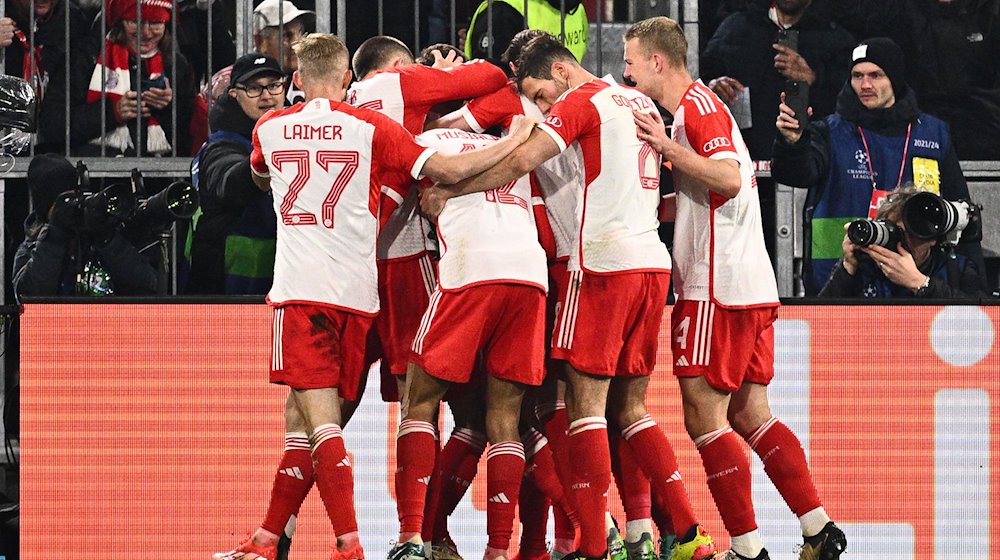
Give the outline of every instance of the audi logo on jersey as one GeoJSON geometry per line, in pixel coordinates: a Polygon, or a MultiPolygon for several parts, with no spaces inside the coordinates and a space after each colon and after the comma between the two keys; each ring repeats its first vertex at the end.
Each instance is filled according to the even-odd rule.
{"type": "Polygon", "coordinates": [[[563,124],[561,120],[558,116],[552,115],[545,119],[544,123],[549,125],[555,128],[560,128],[563,124]]]}
{"type": "Polygon", "coordinates": [[[726,137],[715,137],[704,144],[703,148],[703,152],[710,152],[719,148],[732,146],[731,141],[726,137]]]}

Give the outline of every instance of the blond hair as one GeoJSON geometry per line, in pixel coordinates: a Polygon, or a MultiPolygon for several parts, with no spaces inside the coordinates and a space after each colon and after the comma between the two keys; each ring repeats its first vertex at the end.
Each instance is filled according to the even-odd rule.
{"type": "Polygon", "coordinates": [[[348,70],[348,49],[337,35],[318,33],[313,33],[291,45],[299,62],[298,72],[303,82],[309,82],[333,80],[339,81],[344,72],[348,70]]]}
{"type": "Polygon", "coordinates": [[[683,68],[687,68],[687,57],[688,43],[683,30],[676,21],[664,16],[658,16],[637,22],[628,28],[624,35],[624,42],[633,38],[638,39],[640,48],[645,56],[649,56],[655,52],[661,54],[673,65],[683,68]]]}

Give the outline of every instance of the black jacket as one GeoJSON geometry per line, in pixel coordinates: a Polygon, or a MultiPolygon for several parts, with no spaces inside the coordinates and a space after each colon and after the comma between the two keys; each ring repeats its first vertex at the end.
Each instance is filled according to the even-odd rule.
{"type": "MultiPolygon", "coordinates": [[[[25,222],[26,240],[17,248],[13,265],[13,281],[14,293],[19,300],[26,296],[42,296],[75,295],[76,276],[82,264],[77,257],[77,248],[80,240],[73,232],[54,225],[40,223],[36,214],[32,213],[25,222]]],[[[116,231],[106,243],[86,244],[84,249],[97,258],[109,274],[115,287],[115,295],[153,295],[157,293],[158,275],[154,268],[120,232],[116,231]]]]}
{"type": "Polygon", "coordinates": [[[927,290],[918,295],[909,289],[892,283],[878,269],[870,258],[860,258],[855,275],[848,274],[841,259],[827,283],[819,293],[820,297],[909,298],[936,299],[958,299],[987,297],[982,287],[985,285],[984,278],[974,263],[963,256],[946,252],[938,247],[931,252],[931,258],[918,269],[930,278],[927,290]]]}
{"type": "MultiPolygon", "coordinates": [[[[774,66],[774,56],[779,53],[771,46],[777,40],[778,27],[770,20],[766,6],[754,6],[745,11],[732,14],[723,21],[702,52],[699,63],[701,79],[707,84],[710,80],[724,76],[732,77],[750,89],[751,109],[754,127],[741,131],[754,160],[768,160],[771,156],[780,99],[786,80],[774,66]]],[[[856,42],[850,33],[838,25],[807,11],[802,20],[790,28],[799,31],[799,51],[816,75],[816,81],[810,88],[810,101],[815,117],[821,117],[834,112],[837,92],[848,76],[848,63],[852,49],[856,42]]]]}
{"type": "MultiPolygon", "coordinates": [[[[225,240],[243,217],[245,211],[249,206],[263,207],[261,199],[270,199],[269,195],[260,191],[253,181],[248,152],[244,144],[232,140],[222,139],[206,144],[199,158],[199,188],[201,211],[194,233],[191,251],[191,272],[188,288],[188,293],[213,294],[226,294],[225,261],[225,240]]],[[[209,118],[210,129],[214,132],[224,130],[250,139],[256,121],[247,116],[236,101],[228,95],[222,95],[213,106],[209,118]]],[[[269,230],[276,229],[272,210],[270,214],[271,224],[261,224],[269,230]]]]}
{"type": "MultiPolygon", "coordinates": [[[[39,108],[37,124],[37,153],[54,152],[65,153],[65,120],[67,102],[72,108],[85,103],[90,76],[94,66],[93,55],[97,42],[90,34],[90,24],[75,3],[67,0],[56,3],[52,14],[44,21],[36,21],[37,28],[34,34],[34,44],[41,47],[41,66],[47,81],[39,108]],[[65,23],[67,8],[69,12],[69,86],[67,97],[65,23]]],[[[5,50],[6,74],[24,78],[23,67],[26,51],[22,43],[16,38],[5,50]]],[[[21,30],[31,42],[30,22],[11,7],[11,14],[21,30]]],[[[71,113],[71,119],[75,118],[75,113],[71,113]]]]}

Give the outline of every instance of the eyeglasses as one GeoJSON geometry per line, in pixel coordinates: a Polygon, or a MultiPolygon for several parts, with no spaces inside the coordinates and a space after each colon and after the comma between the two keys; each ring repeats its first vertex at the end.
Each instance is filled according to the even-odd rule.
{"type": "Polygon", "coordinates": [[[244,91],[248,98],[255,98],[261,96],[265,88],[271,95],[278,95],[284,92],[285,81],[276,81],[265,85],[258,85],[256,84],[244,86],[233,86],[237,89],[244,91]]]}
{"type": "MultiPolygon", "coordinates": [[[[165,30],[166,22],[162,21],[146,21],[142,21],[142,26],[154,31],[161,31],[165,30]]],[[[127,19],[122,21],[126,28],[133,29],[137,28],[136,21],[127,19]]]]}

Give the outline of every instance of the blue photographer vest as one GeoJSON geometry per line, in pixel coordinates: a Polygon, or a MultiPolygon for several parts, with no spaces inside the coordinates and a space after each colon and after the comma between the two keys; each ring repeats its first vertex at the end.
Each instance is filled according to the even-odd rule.
{"type": "Polygon", "coordinates": [[[811,223],[812,241],[811,245],[812,285],[817,290],[823,286],[843,252],[844,225],[854,219],[867,217],[871,203],[873,190],[869,161],[875,173],[875,183],[880,190],[891,190],[910,181],[940,195],[940,164],[948,150],[949,142],[947,128],[943,121],[921,112],[908,135],[886,136],[864,129],[864,139],[867,143],[867,149],[857,126],[835,113],[826,118],[830,131],[830,160],[826,181],[817,199],[813,198],[815,208],[811,223]],[[907,158],[906,165],[902,165],[904,150],[907,158]]]}

